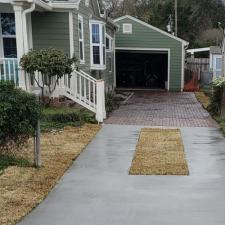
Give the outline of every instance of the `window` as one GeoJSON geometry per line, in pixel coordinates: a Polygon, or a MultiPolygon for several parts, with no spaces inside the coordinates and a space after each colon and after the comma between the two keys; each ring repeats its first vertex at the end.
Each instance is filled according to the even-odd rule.
{"type": "Polygon", "coordinates": [[[109,52],[113,51],[113,40],[107,33],[106,35],[106,51],[109,52]]]}
{"type": "Polygon", "coordinates": [[[123,24],[123,33],[132,34],[132,24],[123,24]]]}
{"type": "Polygon", "coordinates": [[[78,18],[78,27],[79,43],[79,51],[80,63],[82,63],[82,65],[85,61],[84,54],[84,39],[83,24],[83,17],[79,15],[78,18]]]}
{"type": "Polygon", "coordinates": [[[96,70],[103,70],[105,69],[106,61],[106,44],[105,29],[105,25],[103,22],[99,21],[91,21],[90,24],[90,35],[91,45],[91,69],[96,70]]]}
{"type": "Polygon", "coordinates": [[[15,23],[15,17],[13,13],[1,13],[0,16],[0,44],[3,46],[0,46],[3,50],[4,57],[7,58],[16,58],[17,56],[16,36],[15,23]]]}

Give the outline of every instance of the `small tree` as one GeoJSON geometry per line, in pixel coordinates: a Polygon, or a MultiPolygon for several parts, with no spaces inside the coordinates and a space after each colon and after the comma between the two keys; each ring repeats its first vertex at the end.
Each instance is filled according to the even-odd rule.
{"type": "Polygon", "coordinates": [[[34,50],[24,55],[21,59],[20,64],[23,70],[29,74],[34,80],[38,86],[41,90],[42,94],[42,100],[44,96],[44,90],[47,86],[48,90],[50,97],[54,91],[59,80],[59,79],[65,75],[68,75],[72,73],[73,69],[73,64],[77,61],[75,57],[71,58],[70,58],[61,50],[51,48],[48,49],[34,50]],[[35,76],[35,72],[39,72],[41,75],[41,81],[37,80],[35,76]]]}

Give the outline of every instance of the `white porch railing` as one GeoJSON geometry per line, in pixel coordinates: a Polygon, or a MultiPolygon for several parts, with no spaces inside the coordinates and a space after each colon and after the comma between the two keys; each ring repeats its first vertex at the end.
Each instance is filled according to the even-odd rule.
{"type": "Polygon", "coordinates": [[[70,75],[64,76],[64,80],[60,82],[62,86],[64,91],[64,95],[74,101],[93,112],[96,114],[96,119],[98,122],[102,122],[104,121],[102,120],[106,118],[105,103],[105,98],[104,81],[102,80],[97,80],[88,74],[83,71],[75,71],[70,75]]]}
{"type": "MultiPolygon", "coordinates": [[[[94,78],[88,74],[83,71],[73,71],[71,75],[64,75],[58,82],[57,86],[55,90],[51,96],[54,97],[65,96],[70,99],[84,107],[88,109],[96,114],[96,120],[101,123],[106,118],[105,103],[105,95],[104,80],[98,80],[94,78]]],[[[36,73],[34,81],[32,78],[31,83],[31,89],[35,89],[39,88],[35,81],[42,82],[42,78],[40,73],[36,73]]],[[[56,81],[52,81],[53,84],[56,81]]]]}
{"type": "Polygon", "coordinates": [[[13,81],[17,86],[19,81],[18,78],[18,59],[14,58],[0,58],[0,81],[13,81]]]}

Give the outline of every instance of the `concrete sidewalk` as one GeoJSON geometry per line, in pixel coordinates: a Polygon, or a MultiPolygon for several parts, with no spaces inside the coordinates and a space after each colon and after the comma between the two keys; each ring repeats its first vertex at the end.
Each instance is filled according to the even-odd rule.
{"type": "Polygon", "coordinates": [[[225,141],[217,128],[181,128],[186,153],[190,171],[190,176],[129,176],[128,172],[134,153],[140,128],[139,126],[104,125],[103,128],[97,136],[89,145],[64,176],[59,183],[44,201],[33,212],[23,219],[19,225],[223,225],[225,221],[225,141]]]}

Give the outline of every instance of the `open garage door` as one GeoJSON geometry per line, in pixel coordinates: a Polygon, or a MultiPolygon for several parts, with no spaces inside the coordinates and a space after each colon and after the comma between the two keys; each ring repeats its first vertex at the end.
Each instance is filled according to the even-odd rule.
{"type": "Polygon", "coordinates": [[[153,51],[148,51],[116,50],[116,64],[117,88],[138,89],[168,89],[168,51],[163,52],[153,51]]]}

